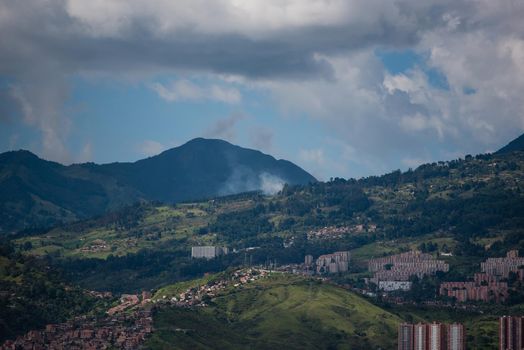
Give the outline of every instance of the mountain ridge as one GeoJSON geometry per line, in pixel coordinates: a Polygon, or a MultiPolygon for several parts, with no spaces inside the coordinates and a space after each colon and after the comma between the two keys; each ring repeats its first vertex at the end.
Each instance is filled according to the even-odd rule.
{"type": "Polygon", "coordinates": [[[169,202],[200,199],[256,190],[264,190],[264,181],[278,181],[282,186],[285,182],[291,185],[315,182],[316,178],[291,162],[277,159],[259,151],[240,147],[223,140],[198,138],[177,147],[164,151],[158,155],[132,162],[118,162],[105,164],[87,163],[67,165],[45,160],[27,150],[11,151],[0,154],[0,209],[2,209],[0,231],[11,231],[33,226],[49,226],[59,223],[92,216],[142,200],[169,202]]]}
{"type": "Polygon", "coordinates": [[[524,151],[524,134],[523,134],[509,142],[508,144],[497,151],[494,153],[499,154],[500,154],[512,152],[517,151],[524,151]]]}

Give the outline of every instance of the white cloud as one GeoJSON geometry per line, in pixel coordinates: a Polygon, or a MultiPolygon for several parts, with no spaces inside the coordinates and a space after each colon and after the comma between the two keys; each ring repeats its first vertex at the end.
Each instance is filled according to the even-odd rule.
{"type": "Polygon", "coordinates": [[[162,0],[141,1],[137,0],[117,1],[109,2],[101,0],[88,1],[76,0],[68,0],[66,6],[69,15],[81,21],[94,36],[106,36],[125,35],[126,31],[136,21],[154,24],[158,35],[177,32],[189,28],[201,33],[210,34],[232,33],[243,32],[253,37],[264,37],[265,33],[277,30],[315,25],[331,25],[346,21],[349,14],[349,7],[346,1],[338,0],[313,0],[306,2],[299,0],[258,0],[242,1],[236,0],[228,1],[180,0],[176,1],[162,0]]]}
{"type": "Polygon", "coordinates": [[[401,127],[407,131],[421,131],[429,129],[434,129],[440,140],[444,138],[444,132],[445,126],[443,122],[437,117],[427,116],[418,113],[414,115],[407,115],[401,117],[400,122],[401,127]]]}
{"type": "Polygon", "coordinates": [[[177,80],[167,85],[156,83],[151,84],[151,88],[162,98],[170,102],[181,101],[201,101],[210,100],[230,104],[236,104],[240,103],[242,99],[241,94],[237,89],[220,86],[217,85],[203,86],[198,85],[188,80],[177,80]]]}
{"type": "Polygon", "coordinates": [[[300,151],[299,156],[300,160],[307,163],[311,163],[317,166],[322,166],[325,164],[325,160],[324,151],[321,149],[304,149],[300,151]]]}
{"type": "Polygon", "coordinates": [[[138,146],[138,150],[142,156],[148,156],[148,157],[157,155],[166,149],[166,145],[165,147],[162,143],[152,140],[145,140],[139,145],[138,146]]]}

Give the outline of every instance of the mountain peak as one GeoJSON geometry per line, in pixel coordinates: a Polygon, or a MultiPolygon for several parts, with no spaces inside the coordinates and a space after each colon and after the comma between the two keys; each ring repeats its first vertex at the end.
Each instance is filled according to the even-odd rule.
{"type": "Polygon", "coordinates": [[[19,150],[8,151],[0,154],[0,159],[17,159],[26,158],[24,159],[33,158],[39,158],[35,154],[27,150],[21,149],[19,150]]]}
{"type": "Polygon", "coordinates": [[[127,179],[119,179],[123,182],[131,183],[152,198],[163,201],[187,200],[259,190],[264,190],[269,182],[284,184],[306,184],[317,180],[294,163],[277,160],[273,157],[256,150],[241,147],[220,139],[195,138],[180,146],[167,150],[160,154],[137,162],[132,165],[133,169],[127,179]]]}
{"type": "Polygon", "coordinates": [[[27,222],[27,218],[31,217],[31,225],[48,225],[52,223],[46,213],[62,213],[52,217],[63,221],[87,217],[134,203],[139,200],[155,200],[170,203],[189,200],[196,200],[257,190],[267,193],[277,192],[286,183],[291,185],[304,184],[317,181],[314,177],[293,163],[276,159],[259,151],[240,147],[219,139],[196,138],[189,141],[183,145],[166,151],[158,155],[132,163],[115,163],[100,165],[89,163],[65,166],[42,159],[28,151],[14,151],[0,154],[0,212],[12,218],[10,227],[0,227],[0,231],[23,227],[27,222]]]}
{"type": "Polygon", "coordinates": [[[524,134],[520,135],[520,136],[513,140],[505,146],[500,149],[496,152],[494,153],[499,154],[508,153],[516,151],[524,151],[524,134]]]}

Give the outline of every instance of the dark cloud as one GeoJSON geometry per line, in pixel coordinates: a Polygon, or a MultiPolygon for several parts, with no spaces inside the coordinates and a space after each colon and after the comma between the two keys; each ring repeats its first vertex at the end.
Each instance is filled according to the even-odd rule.
{"type": "MultiPolygon", "coordinates": [[[[379,10],[386,3],[376,0],[376,7],[365,7],[356,2],[351,5],[358,11],[364,11],[362,18],[335,23],[331,25],[311,23],[296,27],[290,25],[259,35],[250,35],[249,30],[244,33],[242,26],[236,26],[234,30],[214,33],[203,32],[187,27],[176,28],[173,32],[159,32],[159,19],[143,17],[138,13],[124,14],[132,18],[121,29],[95,34],[90,24],[72,16],[67,10],[67,1],[61,0],[16,2],[4,1],[5,15],[0,24],[3,33],[0,48],[2,55],[2,70],[4,74],[20,74],[28,62],[46,62],[41,69],[54,69],[71,73],[84,70],[109,72],[135,70],[182,69],[199,70],[240,75],[248,77],[260,77],[297,78],[311,76],[331,77],[332,73],[329,65],[314,55],[319,54],[329,54],[378,45],[393,47],[406,47],[417,42],[421,33],[440,24],[443,13],[458,6],[450,2],[423,6],[413,5],[413,1],[396,1],[384,8],[392,10],[392,15],[379,10]]],[[[158,12],[163,11],[160,3],[158,12]]]]}

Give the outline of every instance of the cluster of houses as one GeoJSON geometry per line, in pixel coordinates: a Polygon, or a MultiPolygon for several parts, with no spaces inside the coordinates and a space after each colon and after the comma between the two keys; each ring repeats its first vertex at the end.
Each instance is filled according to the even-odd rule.
{"type": "Polygon", "coordinates": [[[107,242],[101,239],[96,239],[92,241],[90,245],[82,247],[80,250],[83,253],[94,253],[108,251],[110,250],[110,246],[107,243],[107,242]]]}
{"type": "Polygon", "coordinates": [[[165,295],[163,295],[161,300],[180,307],[207,306],[206,301],[208,299],[217,296],[219,292],[229,287],[237,288],[247,283],[253,282],[261,278],[267,277],[269,272],[265,270],[250,268],[248,269],[240,270],[236,271],[232,274],[231,279],[222,279],[209,282],[203,285],[190,288],[176,296],[169,298],[165,295]]]}
{"type": "Polygon", "coordinates": [[[380,258],[372,259],[368,260],[368,269],[374,276],[367,281],[376,284],[379,290],[387,291],[402,290],[409,290],[412,284],[409,279],[413,276],[421,278],[427,275],[433,275],[439,271],[444,272],[449,272],[449,265],[442,260],[437,260],[430,254],[423,253],[416,251],[412,251],[404,253],[398,254],[380,258]]]}
{"type": "Polygon", "coordinates": [[[109,309],[107,312],[108,315],[113,315],[125,311],[125,310],[137,305],[141,302],[142,305],[144,305],[150,301],[151,297],[151,293],[147,291],[143,291],[141,295],[141,299],[138,295],[132,294],[122,294],[120,298],[120,304],[114,307],[109,309]]]}
{"type": "Polygon", "coordinates": [[[347,234],[354,233],[359,234],[357,233],[375,232],[377,227],[375,224],[359,224],[351,226],[330,226],[321,228],[316,230],[312,230],[307,232],[307,239],[310,240],[321,239],[319,240],[328,239],[337,239],[342,237],[347,234]]]}
{"type": "Polygon", "coordinates": [[[48,324],[44,330],[37,331],[33,330],[13,341],[8,341],[0,346],[0,350],[16,350],[21,349],[42,350],[46,349],[67,350],[101,350],[118,348],[119,349],[138,349],[153,330],[153,322],[151,310],[141,309],[130,313],[121,313],[117,315],[98,318],[83,316],[66,323],[56,324],[48,324]]]}
{"type": "MultiPolygon", "coordinates": [[[[107,252],[112,250],[111,245],[104,240],[100,239],[95,239],[88,245],[83,246],[78,250],[83,253],[94,253],[107,252]]],[[[128,248],[132,248],[138,246],[138,240],[135,238],[126,238],[126,239],[118,241],[118,245],[122,247],[128,248]]]]}
{"type": "Polygon", "coordinates": [[[474,281],[454,282],[446,282],[441,284],[439,290],[440,295],[454,298],[460,302],[475,301],[503,303],[508,297],[509,293],[509,288],[507,280],[512,272],[518,280],[524,281],[524,257],[519,257],[518,251],[513,250],[508,252],[506,257],[500,258],[490,258],[481,263],[481,267],[482,273],[474,274],[474,281]]]}
{"type": "MultiPolygon", "coordinates": [[[[141,295],[129,294],[124,294],[120,297],[119,304],[109,309],[103,318],[88,317],[86,316],[78,317],[66,323],[47,325],[44,330],[33,330],[13,341],[7,341],[0,346],[0,350],[14,350],[25,349],[36,350],[53,349],[64,350],[73,349],[94,350],[115,349],[135,349],[140,348],[146,338],[153,331],[152,308],[160,307],[163,302],[181,307],[200,306],[206,306],[206,300],[215,296],[222,290],[229,288],[236,288],[268,276],[269,272],[261,269],[250,268],[233,272],[230,278],[213,281],[201,286],[190,288],[169,300],[165,295],[160,301],[153,300],[150,292],[144,291],[141,295]]],[[[99,297],[107,297],[106,294],[101,293],[99,297]]]]}

